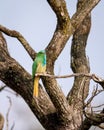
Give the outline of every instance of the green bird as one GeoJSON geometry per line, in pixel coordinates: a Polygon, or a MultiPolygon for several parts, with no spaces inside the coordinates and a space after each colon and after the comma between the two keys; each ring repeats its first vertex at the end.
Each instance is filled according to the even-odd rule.
{"type": "Polygon", "coordinates": [[[34,96],[37,97],[38,97],[39,93],[38,87],[40,78],[40,76],[35,76],[36,72],[37,74],[40,73],[45,73],[46,71],[46,54],[45,50],[41,50],[43,51],[38,52],[32,66],[32,76],[34,84],[33,94],[33,98],[34,96]]]}

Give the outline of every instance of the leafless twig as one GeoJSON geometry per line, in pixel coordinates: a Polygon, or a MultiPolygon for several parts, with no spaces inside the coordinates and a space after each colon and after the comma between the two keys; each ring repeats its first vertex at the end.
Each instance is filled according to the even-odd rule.
{"type": "Polygon", "coordinates": [[[75,73],[68,75],[61,75],[63,76],[57,75],[51,75],[47,73],[43,74],[44,73],[36,73],[35,76],[42,76],[54,78],[68,78],[80,76],[85,76],[91,78],[92,76],[92,74],[91,74],[87,73],[89,74],[81,73],[75,73]]]}
{"type": "Polygon", "coordinates": [[[42,76],[54,78],[68,78],[81,76],[85,76],[90,78],[94,81],[98,83],[104,88],[104,79],[94,74],[86,73],[75,73],[68,75],[61,75],[63,76],[57,75],[51,75],[47,73],[43,74],[44,73],[36,73],[35,76],[42,76]]]}
{"type": "Polygon", "coordinates": [[[36,73],[35,76],[42,76],[56,78],[68,78],[80,76],[85,76],[90,78],[97,82],[97,78],[100,82],[103,81],[104,79],[100,78],[94,74],[86,73],[75,73],[68,75],[60,75],[62,76],[58,75],[51,75],[47,73],[36,73]]]}
{"type": "Polygon", "coordinates": [[[9,101],[9,105],[8,110],[6,116],[6,130],[9,130],[9,116],[12,104],[11,98],[8,96],[7,97],[9,101]]]}
{"type": "Polygon", "coordinates": [[[96,87],[93,91],[92,95],[88,100],[84,107],[84,108],[88,106],[94,98],[96,96],[102,92],[104,91],[104,90],[98,90],[98,87],[96,87]]]}
{"type": "Polygon", "coordinates": [[[0,87],[0,93],[3,89],[4,91],[4,88],[8,86],[5,85],[0,87]]]}
{"type": "Polygon", "coordinates": [[[103,110],[96,110],[92,111],[95,113],[99,113],[103,110]]]}
{"type": "Polygon", "coordinates": [[[13,122],[13,125],[12,125],[10,130],[13,130],[15,125],[15,122],[13,122]]]}
{"type": "Polygon", "coordinates": [[[7,85],[4,85],[0,87],[0,92],[5,89],[5,90],[6,91],[16,96],[19,96],[19,94],[15,92],[10,89],[8,89],[8,88],[7,85]],[[7,87],[7,89],[4,88],[6,88],[7,87]]]}
{"type": "Polygon", "coordinates": [[[93,106],[91,107],[93,108],[98,108],[104,106],[104,104],[99,104],[101,105],[93,106]]]}
{"type": "Polygon", "coordinates": [[[20,95],[16,92],[14,91],[13,91],[10,89],[5,89],[5,91],[6,91],[16,96],[16,97],[20,95]]]}

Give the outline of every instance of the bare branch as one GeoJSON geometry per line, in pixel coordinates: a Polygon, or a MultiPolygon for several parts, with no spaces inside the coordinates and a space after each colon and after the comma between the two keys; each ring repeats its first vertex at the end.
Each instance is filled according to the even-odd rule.
{"type": "Polygon", "coordinates": [[[104,79],[103,79],[100,77],[94,74],[93,73],[92,77],[95,82],[100,84],[104,90],[104,79]]]}
{"type": "Polygon", "coordinates": [[[0,130],[3,130],[4,122],[4,118],[0,112],[0,130]]]}
{"type": "Polygon", "coordinates": [[[13,124],[10,129],[11,130],[13,130],[15,126],[15,122],[13,122],[13,124]]]}
{"type": "Polygon", "coordinates": [[[5,85],[0,87],[0,92],[6,88],[4,87],[8,87],[5,85]]]}
{"type": "Polygon", "coordinates": [[[85,116],[92,121],[94,121],[96,123],[103,123],[104,121],[104,113],[99,113],[101,114],[97,113],[99,114],[92,113],[94,114],[90,113],[86,113],[86,115],[85,116]]]}
{"type": "Polygon", "coordinates": [[[11,98],[8,96],[7,97],[9,101],[9,105],[8,110],[6,116],[6,130],[9,130],[9,116],[12,104],[11,98]]]}
{"type": "Polygon", "coordinates": [[[98,90],[98,87],[95,88],[97,89],[93,89],[92,95],[90,99],[89,98],[85,106],[84,107],[84,108],[88,106],[96,95],[98,90]]]}
{"type": "Polygon", "coordinates": [[[104,109],[99,113],[90,112],[86,112],[84,111],[85,118],[86,117],[83,124],[84,124],[84,129],[87,130],[93,125],[98,126],[100,126],[102,122],[103,124],[104,122],[104,109]]]}
{"type": "Polygon", "coordinates": [[[88,0],[90,1],[85,0],[83,3],[83,4],[79,10],[75,13],[71,19],[71,20],[70,22],[70,18],[66,8],[66,5],[64,0],[47,0],[50,5],[57,16],[58,21],[56,30],[50,43],[47,47],[49,58],[52,59],[51,62],[55,61],[63,49],[66,44],[66,43],[69,38],[75,31],[76,30],[77,30],[79,26],[87,15],[91,12],[91,10],[101,1],[99,0],[88,0]],[[54,56],[53,54],[54,52],[54,56]]]}
{"type": "Polygon", "coordinates": [[[82,1],[84,0],[79,0],[79,2],[81,5],[78,10],[73,16],[71,19],[71,21],[73,28],[73,32],[78,28],[84,19],[91,11],[100,1],[101,0],[86,0],[82,1]]]}
{"type": "Polygon", "coordinates": [[[104,92],[104,90],[98,90],[98,88],[97,86],[95,90],[93,90],[93,94],[92,95],[88,100],[84,107],[84,108],[88,106],[94,98],[96,96],[102,92],[104,92]]]}
{"type": "MultiPolygon", "coordinates": [[[[8,56],[8,58],[5,54],[0,57],[4,57],[0,59],[2,63],[0,63],[1,67],[0,71],[0,75],[2,73],[1,79],[9,86],[23,97],[37,117],[47,130],[49,125],[53,130],[54,128],[50,126],[52,126],[58,122],[58,120],[61,120],[59,125],[63,125],[65,122],[65,126],[70,124],[68,124],[72,119],[72,115],[71,117],[72,111],[71,107],[72,108],[67,101],[67,100],[59,86],[56,80],[58,77],[46,76],[42,77],[44,85],[48,94],[47,96],[46,92],[45,92],[40,85],[39,89],[39,98],[36,98],[32,99],[33,84],[32,80],[31,75],[26,72],[15,60],[8,56]],[[55,117],[58,117],[57,122],[56,120],[54,121],[55,117]],[[50,118],[50,115],[52,115],[52,118],[50,118]],[[5,71],[2,70],[3,67],[5,71]]],[[[96,0],[95,4],[91,4],[92,1],[90,0],[89,1],[90,4],[85,3],[83,8],[82,9],[83,11],[79,10],[79,15],[76,13],[73,17],[71,21],[67,11],[66,4],[64,0],[47,0],[50,5],[54,11],[57,17],[57,26],[53,37],[50,43],[47,47],[46,49],[47,57],[47,72],[49,72],[52,76],[54,73],[54,63],[63,49],[67,42],[69,38],[78,28],[81,23],[84,19],[85,17],[97,3],[98,0],[96,0]],[[81,18],[81,12],[83,16],[81,18]],[[90,9],[86,9],[90,7],[90,9]],[[75,25],[74,27],[74,23],[75,21],[75,25]],[[72,24],[73,26],[73,30],[72,28],[72,24]],[[78,17],[79,19],[76,18],[78,17]],[[77,24],[76,22],[77,19],[77,24]]],[[[29,44],[25,39],[19,32],[12,30],[10,30],[2,26],[0,26],[2,32],[12,37],[13,37],[17,38],[28,52],[30,56],[34,59],[36,53],[34,51],[29,45],[29,44]]],[[[89,81],[92,77],[92,76],[83,75],[81,76],[85,76],[80,78],[81,75],[72,75],[68,77],[73,77],[77,78],[79,82],[78,86],[79,90],[75,88],[77,90],[78,94],[79,95],[80,95],[85,92],[88,85],[89,81]],[[81,87],[79,88],[80,84],[81,82],[81,87]]],[[[88,68],[87,63],[86,61],[87,70],[85,66],[84,71],[79,71],[79,69],[74,73],[81,73],[79,72],[89,73],[89,66],[88,68]]],[[[77,116],[79,120],[82,111],[78,112],[76,111],[75,115],[73,115],[76,119],[76,115],[77,116]]],[[[77,122],[77,124],[79,128],[81,122],[78,124],[77,122]]],[[[77,93],[74,94],[77,98],[77,93]]],[[[66,78],[63,76],[59,78],[66,78]]],[[[77,99],[75,98],[71,97],[73,98],[71,99],[77,99]]],[[[1,48],[0,52],[3,49],[1,48]]],[[[78,103],[78,100],[75,102],[78,103]]],[[[86,34],[86,30],[84,30],[85,32],[86,34]]],[[[84,59],[82,63],[84,63],[84,59]]]]}
{"type": "Polygon", "coordinates": [[[31,47],[24,37],[18,32],[14,30],[11,30],[1,25],[0,26],[0,31],[8,35],[9,36],[17,38],[27,51],[31,58],[34,60],[36,53],[35,52],[31,47]]]}
{"type": "Polygon", "coordinates": [[[21,96],[18,94],[18,93],[7,88],[6,90],[5,88],[5,91],[10,93],[16,96],[17,97],[21,96]]]}
{"type": "Polygon", "coordinates": [[[100,123],[102,124],[98,125],[99,128],[104,129],[104,123],[100,123]]]}
{"type": "Polygon", "coordinates": [[[104,104],[99,104],[101,105],[93,106],[91,107],[93,108],[98,108],[104,106],[104,104]]]}
{"type": "Polygon", "coordinates": [[[79,73],[75,73],[68,75],[60,75],[62,76],[58,75],[51,75],[47,73],[44,74],[40,73],[36,73],[35,76],[41,76],[55,78],[68,78],[82,76],[82,77],[85,76],[91,78],[92,78],[92,74],[88,73],[89,74],[79,73]]]}
{"type": "Polygon", "coordinates": [[[94,81],[98,83],[99,83],[99,84],[104,82],[104,79],[102,78],[98,78],[100,77],[94,74],[88,73],[75,73],[68,75],[53,75],[46,73],[42,74],[44,73],[36,73],[35,76],[41,76],[45,77],[58,78],[66,78],[77,77],[81,76],[82,78],[83,76],[88,77],[94,81]]]}
{"type": "MultiPolygon", "coordinates": [[[[48,123],[46,126],[46,122],[53,122],[53,119],[50,118],[50,114],[54,115],[55,111],[55,108],[51,101],[49,97],[46,93],[42,87],[39,87],[39,99],[34,99],[32,98],[33,88],[33,81],[31,76],[17,61],[8,55],[7,50],[3,50],[6,48],[2,47],[3,44],[7,44],[1,39],[4,37],[0,37],[0,80],[1,80],[8,86],[20,95],[21,95],[26,102],[28,104],[32,111],[40,121],[46,129],[47,128],[52,124],[48,123]]],[[[54,119],[54,116],[53,117],[54,119]]]]}
{"type": "MultiPolygon", "coordinates": [[[[75,30],[73,30],[73,36],[71,48],[71,68],[74,73],[83,73],[88,74],[90,72],[90,68],[88,60],[86,55],[86,51],[87,39],[90,31],[91,23],[91,16],[89,11],[89,14],[86,14],[85,17],[81,17],[81,19],[77,21],[75,21],[79,24],[80,22],[80,27],[79,25],[75,27],[75,30]]],[[[69,103],[72,104],[73,104],[73,106],[80,111],[80,115],[79,116],[81,120],[79,121],[82,122],[83,111],[83,107],[84,103],[83,103],[87,96],[88,96],[89,88],[90,77],[84,76],[77,76],[74,78],[74,82],[70,92],[68,94],[67,98],[69,103]]],[[[81,11],[81,9],[80,9],[83,5],[86,9],[84,2],[85,3],[86,0],[79,0],[77,6],[77,8],[76,15],[78,11],[81,11]]],[[[74,18],[72,16],[71,21],[73,27],[73,22],[74,18]]],[[[77,16],[77,14],[75,17],[76,20],[77,16]]],[[[78,112],[77,116],[79,114],[78,112]]]]}
{"type": "Polygon", "coordinates": [[[53,0],[55,1],[51,0],[47,0],[50,5],[57,16],[58,21],[58,25],[59,23],[62,28],[65,26],[62,27],[63,24],[64,26],[64,22],[66,22],[69,18],[69,14],[66,8],[66,4],[65,0],[53,0]]]}
{"type": "Polygon", "coordinates": [[[6,41],[2,33],[0,31],[0,45],[7,54],[10,55],[7,47],[6,41]]]}
{"type": "MultiPolygon", "coordinates": [[[[99,123],[89,119],[90,118],[85,118],[83,125],[84,125],[84,126],[82,130],[89,130],[90,129],[92,125],[98,126],[100,128],[102,125],[103,124],[99,122],[99,123]]],[[[99,117],[98,121],[100,119],[99,117]]],[[[103,127],[102,126],[102,128],[103,128],[103,127]]]]}
{"type": "Polygon", "coordinates": [[[47,60],[52,60],[49,62],[54,62],[57,58],[65,46],[68,39],[69,39],[69,35],[70,37],[72,33],[71,26],[70,18],[66,7],[66,2],[63,0],[47,0],[50,5],[55,13],[57,17],[57,26],[54,34],[52,39],[46,49],[47,51],[47,55],[48,57],[46,58],[50,58],[47,60]]]}
{"type": "MultiPolygon", "coordinates": [[[[55,13],[57,17],[57,26],[52,39],[49,44],[46,48],[47,58],[47,72],[50,72],[48,73],[53,74],[54,72],[54,63],[65,46],[67,41],[71,35],[72,34],[71,29],[71,24],[70,19],[66,6],[66,2],[63,0],[47,0],[50,5],[55,13]]],[[[63,121],[65,120],[69,120],[71,119],[69,115],[70,113],[69,105],[64,94],[60,88],[55,78],[47,77],[43,77],[43,82],[46,90],[48,94],[51,99],[51,100],[56,108],[56,109],[58,112],[58,114],[63,121]]]]}
{"type": "Polygon", "coordinates": [[[84,124],[84,128],[83,128],[84,130],[89,130],[92,125],[94,125],[100,127],[101,125],[104,122],[104,118],[103,117],[104,117],[104,115],[101,116],[99,116],[99,114],[96,114],[96,116],[90,115],[90,117],[86,117],[83,124],[84,124]],[[91,117],[91,118],[90,118],[91,117]]]}

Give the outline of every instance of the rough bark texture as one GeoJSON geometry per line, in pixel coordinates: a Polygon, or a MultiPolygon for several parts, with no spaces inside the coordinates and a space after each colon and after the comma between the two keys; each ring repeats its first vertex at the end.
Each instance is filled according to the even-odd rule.
{"type": "MultiPolygon", "coordinates": [[[[0,32],[0,79],[8,86],[21,95],[40,122],[45,129],[50,130],[83,130],[85,127],[83,122],[84,100],[88,97],[89,87],[90,78],[85,76],[75,77],[73,85],[71,90],[66,98],[64,94],[60,88],[55,78],[54,77],[42,76],[42,81],[46,90],[45,92],[43,88],[40,84],[39,91],[39,98],[32,98],[33,87],[33,83],[31,75],[21,66],[19,64],[16,60],[11,57],[8,51],[6,41],[0,32]]],[[[63,0],[46,0],[50,5],[55,13],[57,17],[57,26],[52,39],[46,48],[47,60],[47,73],[54,75],[54,65],[56,60],[65,46],[67,42],[71,35],[73,35],[73,39],[71,49],[71,67],[74,73],[89,73],[90,71],[89,63],[85,51],[87,43],[87,40],[91,25],[91,18],[90,14],[91,10],[95,7],[100,0],[78,0],[77,10],[71,19],[67,10],[66,6],[66,2],[63,0]]],[[[29,44],[25,39],[20,33],[6,28],[0,25],[0,31],[12,37],[17,38],[24,47],[33,60],[35,58],[36,52],[31,48],[29,44]]],[[[86,123],[90,126],[94,124],[95,120],[95,116],[99,119],[99,123],[103,121],[104,119],[100,120],[101,116],[93,115],[94,119],[92,123],[86,123]]]]}
{"type": "MultiPolygon", "coordinates": [[[[74,73],[89,73],[90,70],[87,57],[86,56],[85,50],[86,48],[87,40],[90,29],[91,23],[91,19],[89,14],[88,16],[86,16],[84,20],[79,27],[75,32],[73,36],[71,50],[71,67],[74,73]]],[[[73,106],[75,115],[74,117],[74,121],[77,125],[78,128],[83,127],[82,125],[81,127],[83,120],[83,114],[84,100],[87,98],[89,90],[89,84],[90,78],[88,77],[81,77],[79,76],[74,78],[74,83],[72,88],[67,97],[68,100],[71,105],[73,106]]],[[[78,3],[78,9],[81,7],[80,3],[78,3]]]]}
{"type": "Polygon", "coordinates": [[[2,130],[4,125],[4,118],[0,113],[0,130],[2,130]]]}

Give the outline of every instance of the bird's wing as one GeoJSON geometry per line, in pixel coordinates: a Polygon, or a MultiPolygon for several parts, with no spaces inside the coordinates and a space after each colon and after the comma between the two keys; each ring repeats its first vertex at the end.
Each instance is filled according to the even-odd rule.
{"type": "Polygon", "coordinates": [[[37,63],[38,62],[34,61],[32,67],[32,78],[34,79],[37,67],[37,63]]]}

